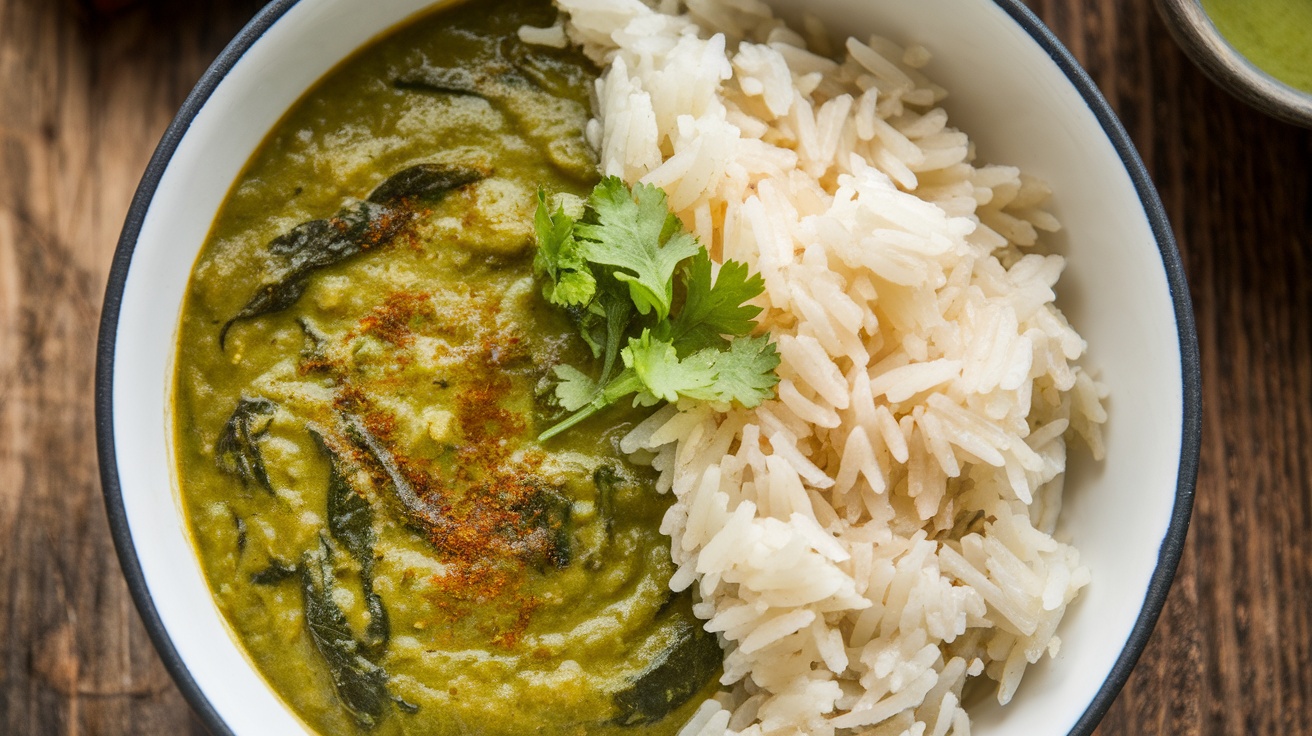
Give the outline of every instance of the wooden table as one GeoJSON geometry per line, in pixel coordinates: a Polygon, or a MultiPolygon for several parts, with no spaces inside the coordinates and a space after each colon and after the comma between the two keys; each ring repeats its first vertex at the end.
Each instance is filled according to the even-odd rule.
{"type": "MultiPolygon", "coordinates": [[[[0,0],[0,540],[0,734],[204,734],[156,657],[126,590],[110,539],[96,466],[92,404],[94,349],[98,315],[111,254],[134,187],[159,137],[201,71],[257,8],[255,0],[164,0],[101,17],[68,0],[0,0]]],[[[1206,404],[1201,469],[1188,545],[1163,616],[1139,665],[1100,729],[1101,734],[1312,734],[1312,303],[1312,133],[1267,119],[1221,93],[1181,56],[1146,0],[1032,0],[1031,4],[1084,64],[1120,115],[1157,183],[1183,250],[1198,319],[1206,404]]]]}

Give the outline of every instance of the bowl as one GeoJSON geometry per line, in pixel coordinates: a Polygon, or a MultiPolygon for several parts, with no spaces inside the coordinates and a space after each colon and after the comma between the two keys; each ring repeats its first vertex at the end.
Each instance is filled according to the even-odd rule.
{"type": "Polygon", "coordinates": [[[1159,12],[1172,35],[1190,59],[1216,83],[1243,102],[1269,115],[1300,126],[1312,128],[1312,93],[1295,88],[1275,78],[1254,64],[1232,46],[1220,32],[1198,0],[1155,0],[1159,12]]]}
{"type": "MultiPolygon", "coordinates": [[[[777,0],[783,15],[805,8],[845,35],[879,32],[924,43],[936,54],[926,72],[952,92],[946,104],[954,123],[971,134],[983,159],[1018,165],[1050,182],[1055,213],[1066,227],[1050,244],[1069,259],[1058,303],[1088,341],[1091,366],[1111,391],[1105,463],[1073,462],[1068,473],[1066,504],[1059,532],[1078,546],[1094,578],[1060,626],[1061,652],[1029,670],[1015,700],[1005,708],[986,703],[973,710],[976,734],[1090,734],[1130,674],[1162,607],[1181,552],[1192,503],[1199,447],[1200,389],[1196,334],[1180,258],[1156,192],[1125,132],[1087,75],[1046,28],[1016,0],[809,0],[805,3],[777,0]]],[[[173,346],[188,276],[216,212],[249,156],[300,95],[354,50],[430,5],[430,0],[277,0],[260,12],[207,71],[163,137],[132,203],[113,263],[103,310],[97,366],[97,425],[102,477],[110,523],[126,580],[160,657],[203,722],[216,734],[289,734],[305,728],[255,671],[225,624],[209,592],[185,525],[172,468],[169,410],[173,346]]]]}

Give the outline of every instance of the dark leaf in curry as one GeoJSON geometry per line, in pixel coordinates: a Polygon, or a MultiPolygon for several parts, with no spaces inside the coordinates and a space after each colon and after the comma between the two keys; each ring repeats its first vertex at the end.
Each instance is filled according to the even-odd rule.
{"type": "Polygon", "coordinates": [[[353,414],[342,413],[342,419],[352,441],[370,456],[384,473],[393,496],[399,502],[408,521],[423,531],[446,527],[448,520],[442,508],[420,497],[409,480],[402,471],[390,449],[371,432],[361,418],[353,414]]]}
{"type": "Polygon", "coordinates": [[[418,713],[420,706],[410,702],[399,696],[393,696],[391,700],[396,704],[397,708],[406,713],[411,714],[418,713]]]}
{"type": "Polygon", "coordinates": [[[374,548],[376,536],[373,526],[374,512],[365,496],[349,483],[349,468],[346,462],[333,451],[318,431],[310,427],[309,432],[321,450],[330,460],[331,465],[327,498],[327,523],[330,534],[360,565],[361,586],[369,616],[369,622],[366,629],[364,647],[370,655],[382,654],[390,637],[389,620],[381,599],[373,589],[374,548]]]}
{"type": "Polygon", "coordinates": [[[236,512],[229,507],[234,523],[236,534],[236,547],[239,556],[243,554],[247,543],[247,528],[245,522],[236,512]]]}
{"type": "MultiPolygon", "coordinates": [[[[569,499],[548,486],[541,486],[528,499],[516,503],[511,509],[518,520],[495,532],[509,540],[523,558],[541,565],[549,564],[557,568],[567,567],[572,560],[572,533],[571,516],[572,504],[569,499]]],[[[450,517],[448,508],[418,494],[390,449],[372,433],[360,417],[349,413],[342,413],[341,418],[352,441],[374,461],[385,477],[390,493],[400,505],[403,515],[410,526],[421,532],[442,534],[460,525],[450,517]]]]}
{"type": "Polygon", "coordinates": [[[613,465],[609,464],[602,464],[595,470],[592,477],[597,495],[597,504],[598,512],[602,519],[608,540],[613,540],[614,514],[614,494],[622,481],[621,477],[613,465]]]}
{"type": "Polygon", "coordinates": [[[390,207],[374,202],[362,201],[345,206],[333,217],[305,222],[268,243],[269,252],[286,258],[288,269],[297,275],[306,275],[313,270],[335,264],[369,247],[381,244],[399,231],[404,222],[390,216],[390,207]]]}
{"type": "Polygon", "coordinates": [[[548,563],[560,570],[569,566],[572,560],[572,541],[573,533],[571,521],[572,503],[560,493],[549,488],[543,488],[528,501],[516,509],[522,521],[518,528],[506,530],[507,534],[514,535],[522,544],[528,556],[540,564],[548,563]]]}
{"type": "Polygon", "coordinates": [[[377,187],[366,200],[347,205],[330,218],[307,221],[271,241],[267,250],[282,261],[270,280],[263,284],[240,311],[221,327],[219,341],[222,349],[228,331],[236,322],[283,310],[295,304],[309,286],[309,279],[316,271],[339,263],[367,250],[384,245],[398,235],[414,218],[413,205],[421,201],[434,200],[451,190],[483,178],[486,174],[472,167],[440,164],[419,164],[394,174],[377,187]]]}
{"type": "MultiPolygon", "coordinates": [[[[274,492],[257,442],[267,430],[268,421],[277,407],[273,402],[264,398],[243,396],[230,416],[215,444],[215,458],[219,468],[240,478],[244,484],[255,483],[269,492],[274,492]]],[[[244,522],[239,527],[239,546],[244,546],[244,522]]]]}
{"type": "Polygon", "coordinates": [[[382,668],[365,657],[360,644],[354,638],[344,614],[333,598],[332,592],[335,585],[330,548],[322,540],[319,548],[306,553],[301,569],[306,624],[313,642],[327,664],[340,701],[362,727],[371,728],[381,719],[390,698],[387,689],[388,676],[382,668]]]}
{"type": "Polygon", "coordinates": [[[275,585],[296,575],[299,570],[297,566],[275,559],[271,559],[267,567],[250,575],[251,583],[268,586],[275,585]]]}
{"type": "Polygon", "coordinates": [[[273,280],[262,285],[241,310],[223,326],[220,332],[220,348],[224,345],[228,331],[235,322],[286,309],[296,303],[308,287],[310,276],[316,271],[343,261],[369,248],[387,242],[406,224],[408,218],[396,215],[391,207],[367,201],[350,204],[331,218],[307,221],[268,243],[268,251],[282,260],[281,267],[273,274],[273,280]]]}
{"type": "Polygon", "coordinates": [[[669,643],[651,663],[631,680],[626,688],[614,694],[613,701],[619,712],[613,722],[623,726],[638,726],[657,722],[684,704],[703,688],[720,670],[724,656],[715,636],[705,631],[697,620],[691,617],[691,613],[675,612],[674,633],[669,643]]]}
{"type": "Polygon", "coordinates": [[[384,205],[398,206],[419,201],[431,201],[454,189],[479,181],[488,175],[484,170],[468,166],[424,163],[409,167],[388,178],[369,195],[368,201],[384,205]]]}
{"type": "Polygon", "coordinates": [[[502,55],[518,73],[544,91],[555,97],[573,100],[585,106],[590,105],[590,89],[601,72],[585,56],[577,51],[525,44],[516,37],[509,37],[502,46],[502,55]]]}
{"type": "Polygon", "coordinates": [[[317,430],[309,429],[310,433],[323,453],[329,458],[331,464],[327,496],[327,525],[332,537],[366,569],[371,567],[373,559],[373,546],[376,540],[373,528],[373,512],[367,500],[351,486],[347,478],[349,471],[342,459],[331,449],[317,430]]]}
{"type": "Polygon", "coordinates": [[[536,53],[520,51],[515,58],[508,58],[504,51],[496,61],[489,61],[477,75],[465,69],[437,67],[425,64],[404,72],[393,80],[397,89],[433,94],[480,97],[503,116],[527,139],[543,149],[551,163],[564,174],[585,181],[594,180],[598,171],[595,155],[585,141],[581,125],[569,121],[569,116],[559,117],[550,124],[544,124],[540,117],[543,105],[564,103],[575,107],[580,121],[586,119],[585,113],[590,103],[590,80],[582,70],[587,60],[580,55],[581,63],[562,62],[571,52],[561,52],[560,60],[536,53]]]}
{"type": "Polygon", "coordinates": [[[423,66],[408,72],[394,80],[396,88],[436,93],[474,96],[487,99],[484,89],[486,83],[485,79],[464,68],[443,68],[428,66],[423,66]]]}
{"type": "Polygon", "coordinates": [[[296,321],[305,338],[305,343],[300,355],[300,368],[306,371],[317,370],[327,367],[329,359],[328,348],[328,338],[318,327],[304,317],[298,317],[296,321]]]}
{"type": "Polygon", "coordinates": [[[369,620],[365,630],[364,650],[369,656],[377,658],[384,652],[390,639],[390,621],[380,596],[372,588],[372,578],[368,584],[362,584],[369,620]]]}

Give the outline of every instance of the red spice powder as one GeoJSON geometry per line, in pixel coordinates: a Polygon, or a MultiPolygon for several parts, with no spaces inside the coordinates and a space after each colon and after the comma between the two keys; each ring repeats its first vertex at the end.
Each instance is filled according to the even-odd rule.
{"type": "MultiPolygon", "coordinates": [[[[529,453],[524,461],[509,462],[527,434],[526,418],[505,406],[514,388],[505,367],[526,355],[527,345],[520,335],[495,331],[500,300],[471,292],[458,308],[438,315],[429,292],[402,291],[391,294],[360,321],[347,340],[366,333],[399,348],[411,345],[418,330],[437,335],[447,334],[475,342],[479,353],[465,362],[459,390],[448,407],[455,415],[462,435],[452,464],[405,455],[390,447],[397,468],[432,512],[421,529],[446,566],[446,573],[432,578],[435,591],[430,601],[437,616],[450,622],[463,621],[481,631],[497,646],[511,648],[519,641],[540,602],[525,592],[531,570],[562,561],[556,546],[559,533],[543,498],[555,492],[543,485],[536,472],[542,460],[540,453],[529,453]]],[[[342,375],[333,407],[361,418],[372,435],[389,444],[396,431],[396,418],[372,405],[366,393],[342,375]]],[[[355,452],[355,460],[370,472],[378,488],[387,488],[391,480],[367,452],[355,452]]],[[[373,391],[388,384],[386,377],[375,377],[369,385],[373,391]]]]}
{"type": "Polygon", "coordinates": [[[418,322],[436,319],[436,312],[429,292],[401,291],[389,295],[382,304],[374,307],[369,314],[359,321],[359,333],[374,336],[397,347],[405,347],[410,345],[414,338],[413,332],[418,322]]]}
{"type": "MultiPolygon", "coordinates": [[[[526,430],[525,418],[501,405],[513,386],[496,363],[500,345],[485,340],[478,371],[456,397],[455,408],[465,442],[457,450],[456,480],[466,487],[462,497],[451,506],[448,526],[430,531],[430,541],[447,555],[448,574],[433,578],[434,585],[446,598],[467,603],[485,603],[495,600],[503,607],[496,618],[504,622],[492,638],[495,645],[512,648],[521,636],[539,602],[522,592],[527,576],[527,564],[552,560],[551,537],[538,532],[537,501],[544,490],[532,473],[532,467],[508,470],[505,462],[526,430]]],[[[484,605],[481,616],[493,609],[484,605]]]]}

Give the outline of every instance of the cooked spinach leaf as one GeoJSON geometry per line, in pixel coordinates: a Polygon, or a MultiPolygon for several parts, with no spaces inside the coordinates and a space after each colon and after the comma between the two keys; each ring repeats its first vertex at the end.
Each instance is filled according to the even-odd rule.
{"type": "Polygon", "coordinates": [[[365,598],[366,608],[369,614],[369,620],[365,632],[365,639],[362,643],[366,653],[377,658],[384,652],[390,639],[390,621],[380,595],[372,589],[372,576],[366,580],[362,578],[362,587],[365,598]]]}
{"type": "Polygon", "coordinates": [[[503,46],[502,53],[514,70],[544,91],[558,98],[571,99],[584,105],[590,105],[591,82],[598,77],[599,71],[586,57],[576,51],[524,44],[516,39],[503,46]]]}
{"type": "Polygon", "coordinates": [[[297,302],[309,286],[311,276],[320,269],[334,265],[367,250],[387,244],[411,222],[416,214],[412,206],[422,200],[432,200],[451,190],[483,178],[486,174],[478,169],[462,165],[418,164],[394,174],[373,190],[366,200],[348,204],[331,217],[304,222],[268,243],[267,249],[280,263],[268,281],[262,285],[237,314],[221,327],[219,339],[221,349],[231,326],[239,321],[286,309],[297,302]]]}
{"type": "MultiPolygon", "coordinates": [[[[257,441],[267,432],[268,421],[277,407],[273,402],[265,398],[243,396],[232,412],[215,444],[215,458],[219,468],[240,478],[244,484],[255,483],[272,494],[273,490],[257,441]]],[[[239,523],[239,547],[244,547],[244,523],[239,523]]]]}
{"type": "Polygon", "coordinates": [[[675,631],[672,640],[648,666],[631,680],[626,688],[613,695],[613,702],[619,711],[613,722],[623,726],[635,726],[653,723],[660,720],[692,698],[720,670],[723,654],[715,636],[705,631],[691,615],[676,613],[674,620],[675,631]]]}
{"type": "Polygon", "coordinates": [[[445,511],[439,506],[420,497],[396,460],[390,449],[373,434],[359,416],[343,412],[341,416],[350,439],[371,457],[385,475],[393,497],[400,503],[403,513],[409,522],[421,530],[443,529],[448,523],[445,511]]]}
{"type": "Polygon", "coordinates": [[[394,78],[393,85],[398,89],[423,93],[482,98],[526,139],[543,149],[549,161],[562,173],[583,181],[594,180],[597,173],[596,155],[585,142],[581,125],[590,104],[590,86],[586,59],[579,55],[579,61],[571,61],[569,51],[550,55],[521,49],[499,52],[476,74],[466,69],[439,67],[425,64],[406,71],[394,78]],[[545,105],[557,106],[562,104],[574,107],[578,115],[556,115],[551,123],[543,123],[542,112],[545,105]]]}
{"type": "Polygon", "coordinates": [[[296,321],[305,338],[305,343],[300,353],[300,369],[304,371],[317,370],[325,366],[328,360],[328,338],[317,326],[304,317],[298,317],[296,321]]]}
{"type": "Polygon", "coordinates": [[[238,556],[243,555],[247,542],[247,527],[245,521],[229,506],[229,511],[233,519],[236,533],[236,545],[238,556]]]}
{"type": "Polygon", "coordinates": [[[614,516],[614,494],[623,479],[612,464],[602,464],[595,470],[592,477],[597,495],[597,505],[598,513],[602,520],[608,540],[613,540],[614,516]]]}
{"type": "Polygon", "coordinates": [[[406,713],[412,714],[417,713],[420,709],[419,705],[412,703],[397,695],[392,696],[393,701],[399,709],[406,713]]]}
{"type": "Polygon", "coordinates": [[[394,82],[394,86],[400,89],[437,93],[474,96],[488,99],[483,90],[486,83],[485,79],[464,68],[441,68],[429,66],[423,66],[399,76],[394,82]]]}
{"type": "Polygon", "coordinates": [[[542,488],[530,500],[513,509],[520,515],[521,523],[518,529],[506,530],[519,538],[532,559],[539,565],[550,564],[559,569],[567,568],[572,560],[572,541],[573,533],[571,521],[572,504],[568,498],[551,488],[542,488]]]}
{"type": "Polygon", "coordinates": [[[394,174],[377,187],[368,197],[369,202],[397,207],[420,201],[431,201],[454,189],[477,182],[488,175],[481,169],[460,165],[432,164],[425,163],[412,166],[394,174]]]}
{"type": "Polygon", "coordinates": [[[251,583],[261,585],[275,585],[296,575],[299,570],[297,566],[275,559],[271,559],[267,567],[250,575],[251,583]]]}
{"type": "Polygon", "coordinates": [[[306,553],[301,569],[305,619],[312,640],[327,664],[340,701],[361,727],[371,728],[383,717],[389,697],[387,689],[388,677],[384,669],[364,656],[362,645],[355,640],[344,614],[333,598],[332,591],[335,585],[331,549],[322,538],[319,548],[306,553]]]}
{"type": "Polygon", "coordinates": [[[347,478],[348,471],[343,461],[328,445],[318,432],[311,429],[311,434],[322,451],[330,459],[331,465],[327,497],[327,526],[334,539],[340,544],[365,568],[371,567],[373,560],[373,546],[376,540],[372,524],[373,512],[367,500],[351,486],[347,478]]]}
{"type": "Polygon", "coordinates": [[[331,535],[360,565],[361,588],[369,615],[369,622],[366,628],[364,646],[369,654],[381,654],[390,637],[389,619],[380,597],[373,589],[374,548],[376,536],[373,526],[374,512],[367,499],[349,483],[350,470],[346,462],[332,450],[319,432],[311,428],[310,433],[323,453],[330,459],[331,466],[327,498],[327,526],[331,535]]]}
{"type": "Polygon", "coordinates": [[[364,201],[349,205],[330,218],[304,222],[268,244],[268,251],[282,261],[281,267],[274,273],[273,280],[261,286],[241,310],[224,325],[220,332],[220,347],[224,345],[228,331],[235,322],[286,309],[296,303],[310,284],[309,278],[315,271],[340,262],[369,248],[387,243],[407,222],[408,218],[395,216],[392,207],[364,201]]]}
{"type": "MultiPolygon", "coordinates": [[[[509,541],[520,557],[538,565],[551,565],[557,568],[567,567],[572,560],[571,501],[552,488],[530,479],[525,482],[533,489],[528,498],[512,500],[505,505],[514,521],[501,526],[493,533],[509,541]]],[[[341,419],[351,440],[373,460],[384,476],[390,495],[399,503],[403,517],[412,528],[438,539],[461,535],[462,517],[454,516],[442,501],[421,497],[388,446],[374,435],[359,416],[342,412],[341,419]]],[[[488,488],[473,488],[474,493],[496,493],[488,488]]]]}
{"type": "Polygon", "coordinates": [[[397,77],[394,84],[398,88],[450,94],[482,97],[497,105],[505,95],[505,87],[521,87],[528,83],[556,98],[572,100],[584,106],[589,106],[592,81],[598,77],[598,70],[584,55],[576,51],[526,44],[516,38],[505,38],[497,42],[486,38],[486,53],[490,56],[477,73],[462,67],[440,67],[426,64],[407,71],[397,77]]]}

